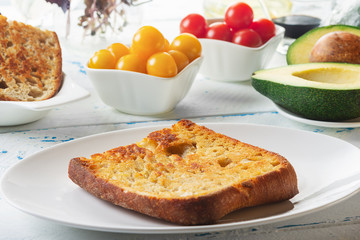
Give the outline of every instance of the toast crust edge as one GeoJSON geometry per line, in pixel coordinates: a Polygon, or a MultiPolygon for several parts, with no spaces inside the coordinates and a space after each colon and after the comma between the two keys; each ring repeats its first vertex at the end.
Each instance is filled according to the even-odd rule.
{"type": "MultiPolygon", "coordinates": [[[[142,213],[153,217],[166,220],[177,224],[186,225],[212,224],[234,210],[262,204],[281,201],[290,199],[298,193],[296,174],[291,164],[282,157],[282,167],[279,169],[238,184],[223,189],[214,193],[198,197],[170,198],[162,198],[143,195],[128,191],[93,175],[81,158],[75,158],[71,159],[68,170],[69,176],[72,181],[91,194],[97,197],[110,202],[116,205],[142,213]]],[[[271,155],[276,153],[269,152],[271,155]]]]}

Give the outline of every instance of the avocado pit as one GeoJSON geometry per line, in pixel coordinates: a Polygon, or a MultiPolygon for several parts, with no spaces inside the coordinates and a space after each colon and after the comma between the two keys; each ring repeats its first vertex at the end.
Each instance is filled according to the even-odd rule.
{"type": "Polygon", "coordinates": [[[298,38],[290,45],[286,57],[287,63],[290,65],[296,64],[309,63],[311,54],[312,62],[342,62],[359,64],[360,58],[360,28],[354,26],[342,25],[331,25],[316,28],[311,30],[298,38]]]}
{"type": "Polygon", "coordinates": [[[334,31],[336,32],[331,32],[324,35],[318,40],[312,49],[310,53],[309,60],[311,62],[340,62],[347,63],[360,64],[360,37],[354,34],[348,32],[342,31],[334,31]]]}

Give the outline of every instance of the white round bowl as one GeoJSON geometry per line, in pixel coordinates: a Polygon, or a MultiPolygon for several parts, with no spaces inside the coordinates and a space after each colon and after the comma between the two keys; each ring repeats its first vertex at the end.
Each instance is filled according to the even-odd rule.
{"type": "Polygon", "coordinates": [[[257,48],[252,48],[235,44],[230,42],[205,38],[199,39],[201,43],[204,60],[199,72],[204,76],[212,80],[223,81],[245,81],[250,79],[253,72],[265,68],[273,56],[279,44],[284,37],[284,28],[276,25],[276,35],[263,45],[257,48]]]}
{"type": "Polygon", "coordinates": [[[177,104],[184,98],[190,89],[203,61],[203,57],[199,57],[193,61],[174,77],[170,78],[163,78],[135,72],[112,69],[96,69],[85,67],[88,76],[101,100],[107,105],[112,107],[122,112],[135,115],[156,115],[168,112],[174,109],[177,104]]]}

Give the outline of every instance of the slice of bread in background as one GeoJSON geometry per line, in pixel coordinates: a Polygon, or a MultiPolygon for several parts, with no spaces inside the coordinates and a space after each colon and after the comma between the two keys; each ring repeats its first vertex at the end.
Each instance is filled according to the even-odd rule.
{"type": "Polygon", "coordinates": [[[36,101],[48,99],[55,95],[60,89],[62,82],[62,63],[61,48],[56,33],[51,31],[43,30],[26,24],[14,21],[7,21],[6,17],[0,15],[0,100],[7,101],[36,101]]]}
{"type": "Polygon", "coordinates": [[[206,224],[213,223],[232,211],[242,208],[290,199],[298,193],[296,174],[291,164],[283,157],[275,153],[250,145],[216,132],[187,120],[182,120],[170,127],[151,133],[139,143],[120,147],[101,153],[95,154],[88,158],[82,157],[71,159],[69,166],[69,177],[77,184],[93,195],[117,205],[172,222],[185,225],[206,224]]]}

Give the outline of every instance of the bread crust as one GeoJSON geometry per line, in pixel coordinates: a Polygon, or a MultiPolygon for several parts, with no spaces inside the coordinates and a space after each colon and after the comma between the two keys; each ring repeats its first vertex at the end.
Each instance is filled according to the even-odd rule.
{"type": "MultiPolygon", "coordinates": [[[[217,221],[227,214],[237,209],[290,199],[298,193],[296,173],[291,164],[283,157],[275,153],[271,152],[265,150],[267,154],[275,156],[280,162],[281,167],[262,175],[243,181],[237,183],[200,196],[166,197],[147,194],[132,190],[128,188],[113,184],[109,179],[102,178],[96,175],[86,158],[79,157],[71,159],[68,171],[70,179],[79,186],[95,196],[110,202],[116,205],[129,209],[154,217],[178,224],[185,225],[212,224],[217,221]]],[[[176,138],[170,135],[161,136],[156,132],[149,134],[149,137],[162,138],[168,147],[176,138]]],[[[192,128],[194,125],[190,122],[182,120],[178,124],[192,128]]],[[[200,127],[203,130],[213,132],[212,130],[196,125],[196,128],[200,127]]],[[[233,141],[238,144],[240,142],[234,139],[233,141]]],[[[249,145],[257,150],[260,148],[249,145]]],[[[227,140],[231,141],[232,137],[227,140]]]]}
{"type": "Polygon", "coordinates": [[[15,21],[7,21],[6,17],[0,15],[0,101],[38,101],[48,99],[52,97],[58,93],[61,87],[63,81],[62,66],[62,57],[60,44],[56,33],[51,31],[41,29],[15,21]]]}
{"type": "Polygon", "coordinates": [[[209,195],[193,198],[163,198],[151,197],[130,192],[101,178],[97,178],[89,169],[86,163],[79,158],[74,158],[70,160],[69,169],[69,176],[72,181],[91,194],[97,197],[122,207],[132,210],[157,218],[183,225],[190,225],[211,224],[237,209],[290,199],[298,193],[296,185],[297,180],[295,172],[290,164],[286,164],[280,171],[273,172],[222,190],[209,195]]]}

